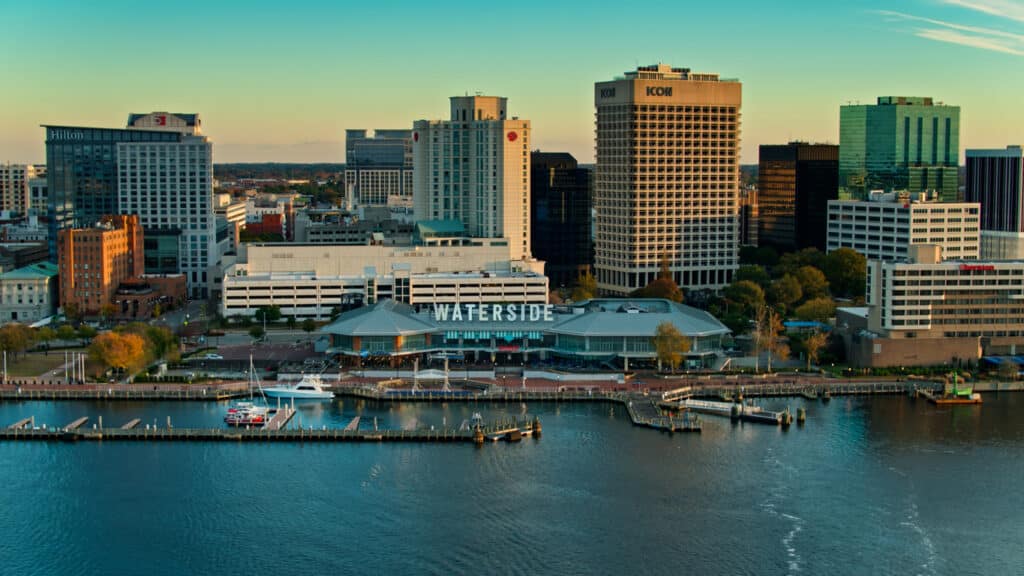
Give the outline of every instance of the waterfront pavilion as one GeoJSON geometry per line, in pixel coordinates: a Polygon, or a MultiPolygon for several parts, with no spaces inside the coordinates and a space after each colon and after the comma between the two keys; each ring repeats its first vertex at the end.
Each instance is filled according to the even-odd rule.
{"type": "Polygon", "coordinates": [[[667,321],[689,338],[691,345],[684,362],[688,368],[718,369],[724,361],[721,342],[730,330],[708,312],[664,299],[594,299],[568,306],[519,304],[487,305],[482,313],[478,306],[462,305],[457,315],[449,308],[432,308],[419,311],[404,303],[388,300],[345,313],[321,330],[332,338],[327,354],[339,356],[343,364],[362,364],[367,358],[387,359],[387,364],[396,365],[413,357],[428,361],[432,359],[455,359],[469,363],[528,364],[539,362],[622,369],[655,364],[656,354],[653,339],[660,324],[667,321]]]}

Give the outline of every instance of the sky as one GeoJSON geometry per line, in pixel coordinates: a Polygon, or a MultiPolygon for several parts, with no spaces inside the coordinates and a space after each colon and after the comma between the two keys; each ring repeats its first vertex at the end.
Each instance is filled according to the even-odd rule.
{"type": "Polygon", "coordinates": [[[591,1],[519,0],[515,2],[291,0],[232,2],[180,0],[174,3],[34,0],[6,3],[0,25],[0,162],[42,162],[45,158],[43,123],[121,128],[130,112],[200,112],[204,133],[214,141],[214,162],[344,162],[344,130],[352,128],[409,128],[415,119],[445,119],[449,96],[476,93],[509,97],[509,113],[532,121],[532,145],[545,151],[569,151],[582,162],[593,161],[593,84],[657,61],[742,81],[743,163],[757,163],[757,146],[797,140],[838,143],[839,105],[850,102],[872,103],[880,95],[928,96],[961,107],[961,148],[998,147],[1024,142],[1024,0],[696,1],[591,1]]]}

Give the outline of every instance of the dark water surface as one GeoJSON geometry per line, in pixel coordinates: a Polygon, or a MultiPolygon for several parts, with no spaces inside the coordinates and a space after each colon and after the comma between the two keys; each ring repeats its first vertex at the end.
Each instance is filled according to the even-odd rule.
{"type": "MultiPolygon", "coordinates": [[[[246,574],[301,575],[358,573],[443,574],[1024,574],[1024,395],[987,395],[983,407],[939,408],[907,398],[835,398],[828,406],[791,399],[765,403],[775,408],[808,406],[808,425],[789,430],[706,417],[703,434],[673,436],[631,426],[622,408],[599,404],[381,404],[350,400],[301,406],[303,425],[342,426],[359,413],[366,428],[376,416],[381,427],[456,425],[477,410],[489,419],[527,412],[541,416],[544,437],[509,445],[342,444],[124,443],[0,443],[0,574],[246,574]]],[[[115,427],[134,417],[182,426],[219,426],[225,404],[174,403],[33,402],[0,404],[0,426],[34,414],[38,424],[62,425],[84,414],[115,427]]]]}

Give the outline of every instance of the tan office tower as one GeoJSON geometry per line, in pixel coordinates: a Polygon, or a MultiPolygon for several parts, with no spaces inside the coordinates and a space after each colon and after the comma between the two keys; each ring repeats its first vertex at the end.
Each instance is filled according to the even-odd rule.
{"type": "Polygon", "coordinates": [[[718,289],[728,284],[738,265],[738,215],[741,82],[720,79],[717,74],[697,73],[660,64],[626,72],[624,78],[595,84],[596,129],[595,222],[595,267],[599,291],[622,296],[645,286],[658,276],[660,260],[666,259],[677,284],[688,289],[718,289]]]}
{"type": "Polygon", "coordinates": [[[480,238],[507,238],[512,260],[531,260],[530,230],[530,121],[506,116],[506,98],[483,96],[451,97],[451,117],[450,121],[420,120],[414,122],[412,135],[413,161],[413,202],[416,221],[441,220],[458,220],[463,224],[467,235],[480,238]]]}

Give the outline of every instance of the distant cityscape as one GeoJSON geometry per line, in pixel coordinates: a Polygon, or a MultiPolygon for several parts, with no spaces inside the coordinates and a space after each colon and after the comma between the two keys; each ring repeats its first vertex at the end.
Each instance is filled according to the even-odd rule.
{"type": "Polygon", "coordinates": [[[197,112],[131,112],[119,126],[44,125],[46,165],[0,164],[0,321],[38,326],[81,321],[153,321],[191,301],[204,302],[204,318],[225,325],[273,316],[315,323],[329,340],[324,352],[342,363],[361,363],[368,353],[403,361],[438,353],[526,362],[563,356],[593,367],[661,364],[651,317],[669,321],[688,341],[681,360],[687,368],[718,371],[734,368],[733,351],[755,356],[772,351],[857,367],[982,365],[986,358],[1015,357],[1024,343],[1024,155],[1019,145],[966,150],[966,165],[960,166],[961,109],[930,96],[879,96],[876,103],[840,106],[838,144],[793,141],[761,144],[757,166],[741,166],[743,82],[668,64],[646,65],[594,83],[595,164],[582,166],[569,152],[533,148],[534,127],[504,96],[452,96],[447,119],[397,119],[389,129],[347,128],[338,164],[215,165],[214,143],[197,112]],[[411,326],[368,335],[347,331],[345,318],[370,308],[411,326]],[[431,316],[438,308],[484,311],[458,327],[431,316]],[[517,306],[554,305],[554,315],[532,320],[514,314],[517,306]],[[827,347],[807,347],[811,332],[827,333],[827,347]],[[576,319],[621,312],[621,323],[576,319]]]}

